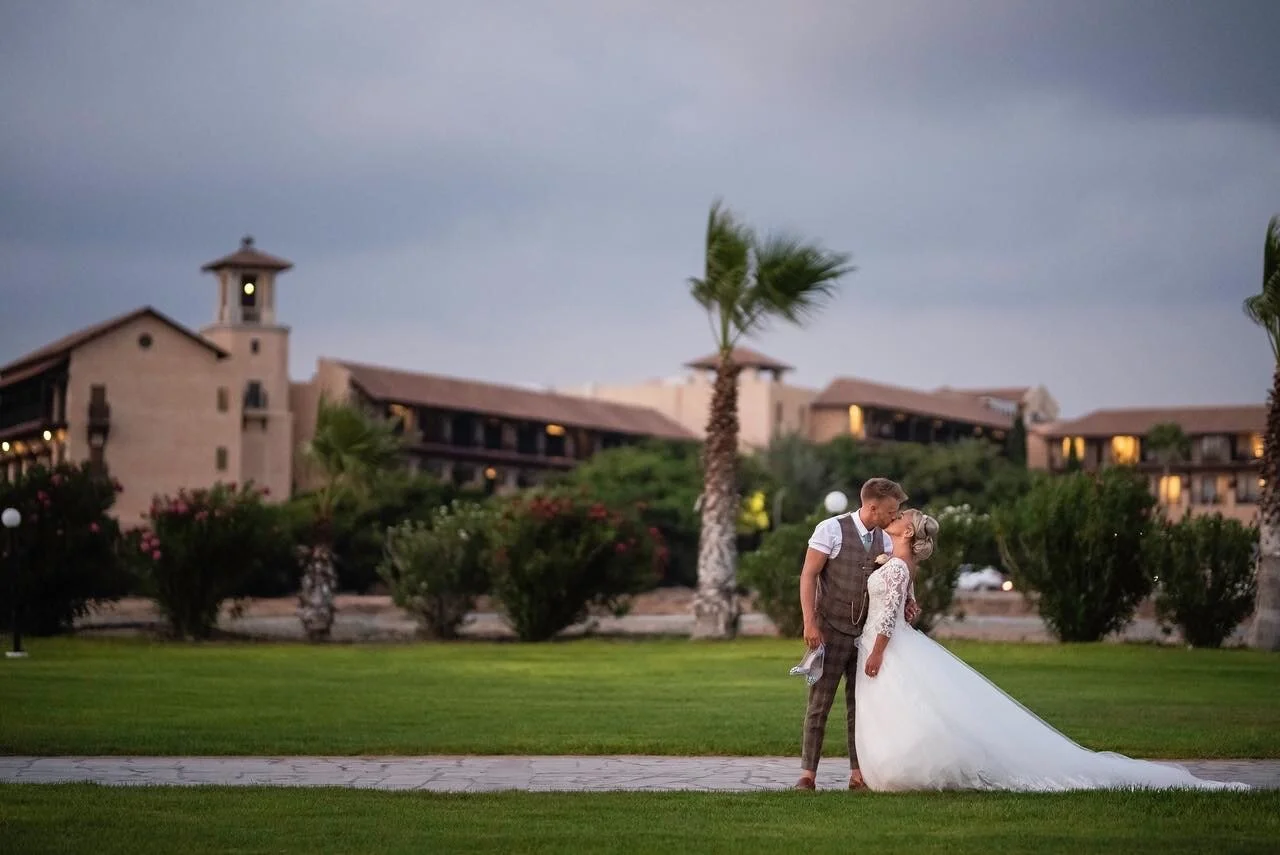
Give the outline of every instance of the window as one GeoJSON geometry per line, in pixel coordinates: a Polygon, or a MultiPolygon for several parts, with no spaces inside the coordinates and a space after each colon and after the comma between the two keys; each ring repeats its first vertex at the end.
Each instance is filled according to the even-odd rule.
{"type": "Polygon", "coordinates": [[[1194,497],[1194,501],[1198,504],[1207,505],[1217,504],[1219,500],[1217,478],[1217,476],[1210,475],[1198,476],[1194,497]]]}
{"type": "Polygon", "coordinates": [[[241,276],[240,299],[241,320],[248,322],[256,322],[260,320],[258,297],[258,289],[257,276],[246,274],[241,276]]]}
{"type": "Polygon", "coordinates": [[[215,465],[218,472],[226,472],[228,465],[228,450],[224,447],[217,447],[215,455],[215,465]]]}
{"type": "Polygon", "coordinates": [[[779,434],[783,431],[784,410],[782,402],[775,402],[773,432],[779,434]]]}
{"type": "Polygon", "coordinates": [[[861,407],[857,405],[851,405],[848,410],[849,418],[849,433],[856,438],[861,439],[865,438],[866,434],[866,429],[864,413],[861,407]]]}
{"type": "Polygon", "coordinates": [[[227,412],[229,409],[229,390],[225,387],[218,387],[216,399],[218,412],[227,412]]]}
{"type": "Polygon", "coordinates": [[[568,456],[566,438],[562,427],[559,434],[551,434],[550,428],[559,426],[548,426],[548,435],[546,439],[545,454],[550,457],[562,458],[568,456]]]}
{"type": "Polygon", "coordinates": [[[1074,449],[1074,456],[1079,461],[1084,461],[1085,445],[1085,441],[1083,437],[1064,437],[1062,441],[1062,455],[1064,460],[1069,460],[1072,456],[1072,452],[1074,449]]]}
{"type": "Polygon", "coordinates": [[[1111,441],[1111,452],[1112,462],[1118,465],[1134,465],[1140,460],[1139,441],[1136,436],[1114,436],[1111,441]]]}
{"type": "MultiPolygon", "coordinates": [[[[451,428],[451,442],[454,446],[463,447],[473,447],[476,443],[476,422],[473,416],[466,414],[457,414],[452,417],[451,428]]],[[[468,480],[460,483],[469,483],[468,480]]]]}
{"type": "Polygon", "coordinates": [[[258,354],[260,350],[260,340],[255,338],[250,340],[250,349],[252,354],[258,354]]]}
{"type": "Polygon", "coordinates": [[[388,408],[389,419],[396,425],[396,431],[399,435],[412,434],[415,430],[415,413],[412,408],[398,404],[391,404],[388,408]]]}
{"type": "Polygon", "coordinates": [[[1252,434],[1250,437],[1250,446],[1253,458],[1258,459],[1263,456],[1265,446],[1262,434],[1252,434]]]}
{"type": "Polygon", "coordinates": [[[1236,480],[1236,502],[1243,504],[1255,504],[1260,500],[1262,483],[1262,479],[1249,474],[1240,474],[1236,480]]]}
{"type": "Polygon", "coordinates": [[[1227,436],[1219,435],[1210,435],[1200,438],[1200,460],[1208,462],[1224,462],[1230,457],[1230,444],[1227,436]]]}
{"type": "Polygon", "coordinates": [[[143,332],[145,333],[140,334],[138,338],[138,344],[141,349],[146,350],[152,346],[153,342],[153,338],[150,333],[143,332]]]}
{"type": "Polygon", "coordinates": [[[1182,481],[1181,476],[1175,475],[1170,475],[1161,477],[1159,484],[1159,498],[1160,502],[1166,505],[1176,505],[1181,503],[1181,497],[1182,481]]]}
{"type": "Polygon", "coordinates": [[[257,380],[250,380],[246,385],[244,396],[244,405],[245,409],[267,409],[267,396],[264,388],[261,382],[257,380]]]}
{"type": "Polygon", "coordinates": [[[497,450],[503,448],[503,427],[500,420],[491,418],[486,420],[483,430],[484,436],[484,448],[492,450],[497,450]]]}

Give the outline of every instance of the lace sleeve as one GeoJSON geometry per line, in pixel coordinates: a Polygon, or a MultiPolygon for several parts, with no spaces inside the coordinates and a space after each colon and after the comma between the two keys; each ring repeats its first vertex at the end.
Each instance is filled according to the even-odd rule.
{"type": "Polygon", "coordinates": [[[899,560],[892,560],[884,565],[881,571],[883,575],[886,588],[884,595],[885,599],[878,616],[875,628],[877,634],[891,638],[899,616],[904,606],[904,599],[907,587],[910,581],[910,574],[905,564],[899,560]]]}

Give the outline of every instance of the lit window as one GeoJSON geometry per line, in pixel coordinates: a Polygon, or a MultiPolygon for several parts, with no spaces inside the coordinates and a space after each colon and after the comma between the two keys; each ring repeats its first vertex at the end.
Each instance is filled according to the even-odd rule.
{"type": "Polygon", "coordinates": [[[497,478],[497,470],[493,467],[489,467],[484,470],[485,478],[492,481],[497,478]]]}
{"type": "Polygon", "coordinates": [[[243,290],[244,294],[249,295],[253,295],[256,290],[256,286],[254,282],[250,281],[243,284],[243,290]]]}
{"type": "Polygon", "coordinates": [[[1159,487],[1159,498],[1162,503],[1168,505],[1176,505],[1180,503],[1181,499],[1182,480],[1180,475],[1169,475],[1161,477],[1159,487]]]}
{"type": "Polygon", "coordinates": [[[548,424],[546,427],[546,433],[551,436],[563,436],[565,433],[565,429],[563,426],[556,424],[548,424]]]}
{"type": "Polygon", "coordinates": [[[1253,434],[1251,437],[1251,446],[1254,459],[1255,458],[1261,458],[1264,453],[1264,437],[1260,434],[1253,434]]]}
{"type": "Polygon", "coordinates": [[[1111,441],[1111,453],[1113,462],[1119,465],[1132,465],[1138,463],[1140,455],[1138,438],[1134,436],[1114,436],[1111,441]]]}
{"type": "Polygon", "coordinates": [[[861,407],[857,405],[851,405],[849,408],[849,430],[851,435],[860,439],[865,438],[865,423],[863,411],[861,407]]]}
{"type": "Polygon", "coordinates": [[[1084,437],[1065,437],[1062,441],[1062,452],[1064,459],[1070,459],[1073,446],[1075,451],[1075,457],[1079,460],[1083,460],[1084,456],[1084,437]]]}

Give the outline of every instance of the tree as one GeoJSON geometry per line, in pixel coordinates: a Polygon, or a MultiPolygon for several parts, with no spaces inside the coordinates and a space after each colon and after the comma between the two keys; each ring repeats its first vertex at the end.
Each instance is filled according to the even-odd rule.
{"type": "Polygon", "coordinates": [[[353,403],[334,403],[322,398],[319,402],[314,436],[304,450],[304,457],[317,471],[321,484],[315,495],[315,518],[311,544],[302,548],[303,572],[299,600],[299,616],[309,639],[315,641],[327,638],[333,622],[337,578],[334,559],[334,509],[341,500],[369,495],[380,477],[397,463],[403,446],[391,422],[376,417],[353,403]]]}
{"type": "Polygon", "coordinates": [[[837,279],[852,271],[846,254],[832,252],[786,235],[759,237],[717,201],[712,205],[707,221],[703,277],[689,279],[691,295],[707,313],[719,356],[704,446],[701,521],[698,560],[698,589],[694,601],[694,638],[730,638],[736,634],[738,615],[735,591],[737,550],[735,538],[739,501],[737,490],[738,437],[737,384],[740,367],[733,362],[733,350],[739,341],[758,333],[776,318],[798,325],[833,293],[837,279]]]}
{"type": "Polygon", "coordinates": [[[1257,573],[1258,594],[1256,611],[1249,635],[1249,645],[1269,650],[1280,650],[1280,485],[1276,482],[1280,471],[1280,217],[1274,217],[1269,221],[1264,244],[1263,271],[1261,292],[1248,298],[1244,304],[1245,314],[1266,331],[1275,361],[1272,386],[1268,396],[1267,420],[1262,461],[1263,490],[1260,499],[1260,554],[1257,573]]]}
{"type": "Polygon", "coordinates": [[[1174,465],[1190,460],[1191,443],[1181,426],[1175,423],[1163,423],[1155,426],[1149,431],[1144,439],[1145,446],[1162,466],[1161,490],[1165,490],[1174,465]]]}
{"type": "Polygon", "coordinates": [[[1023,404],[1019,402],[1014,418],[1013,423],[1007,437],[1005,446],[1006,454],[1010,462],[1023,467],[1027,466],[1027,434],[1025,422],[1025,409],[1023,404]]]}
{"type": "Polygon", "coordinates": [[[790,433],[775,436],[767,447],[758,454],[758,463],[767,483],[766,492],[771,494],[771,513],[773,525],[778,526],[786,522],[804,520],[820,507],[823,497],[836,486],[832,476],[830,464],[818,446],[799,434],[790,433]]]}

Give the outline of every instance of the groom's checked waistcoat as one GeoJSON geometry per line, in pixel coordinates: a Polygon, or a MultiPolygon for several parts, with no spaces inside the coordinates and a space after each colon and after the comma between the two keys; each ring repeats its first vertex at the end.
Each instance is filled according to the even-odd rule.
{"type": "Polygon", "coordinates": [[[883,553],[883,539],[879,528],[871,529],[871,547],[865,547],[850,514],[839,517],[841,532],[841,547],[834,558],[829,557],[818,578],[817,609],[825,624],[838,631],[853,635],[861,633],[867,614],[867,579],[877,569],[876,558],[883,553]]]}

